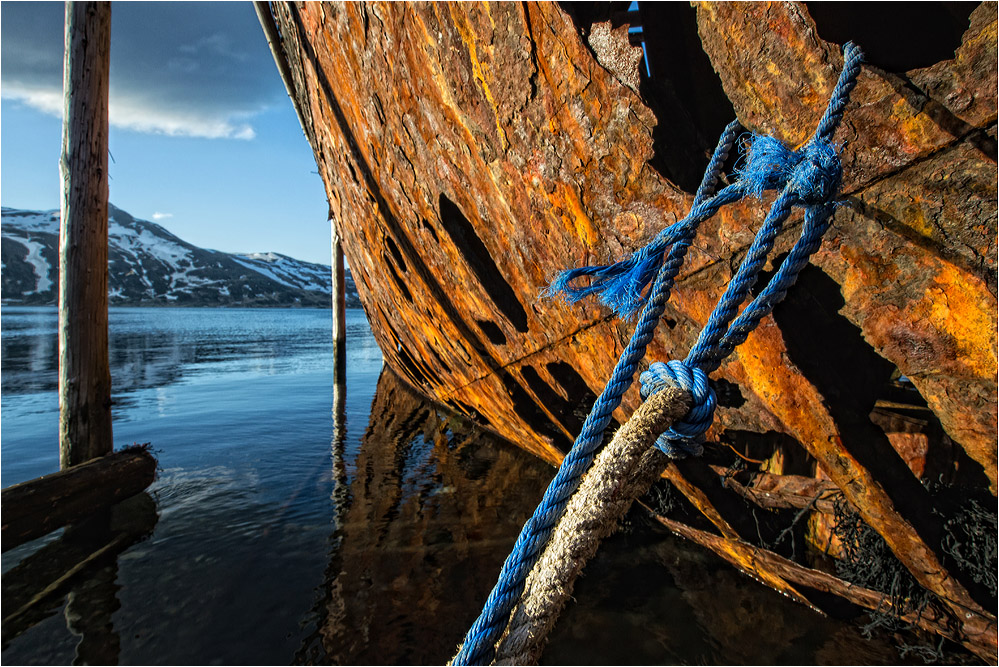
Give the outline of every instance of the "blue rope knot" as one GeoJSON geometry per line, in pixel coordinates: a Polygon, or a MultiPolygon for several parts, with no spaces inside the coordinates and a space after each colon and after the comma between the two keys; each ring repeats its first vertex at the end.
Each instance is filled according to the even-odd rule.
{"type": "Polygon", "coordinates": [[[778,139],[768,136],[752,136],[745,167],[738,171],[739,178],[749,195],[758,197],[766,190],[779,190],[789,186],[800,205],[813,206],[831,201],[837,194],[841,182],[842,168],[838,154],[830,142],[815,137],[795,152],[778,139]]]}
{"type": "Polygon", "coordinates": [[[712,424],[716,403],[716,395],[708,380],[707,374],[701,369],[697,367],[692,368],[681,360],[672,360],[666,363],[655,362],[650,365],[649,369],[640,375],[641,389],[641,396],[643,400],[669,386],[677,387],[690,392],[692,399],[692,407],[684,419],[676,423],[657,440],[656,447],[672,458],[683,458],[689,455],[696,456],[702,454],[703,448],[698,440],[712,424]]]}

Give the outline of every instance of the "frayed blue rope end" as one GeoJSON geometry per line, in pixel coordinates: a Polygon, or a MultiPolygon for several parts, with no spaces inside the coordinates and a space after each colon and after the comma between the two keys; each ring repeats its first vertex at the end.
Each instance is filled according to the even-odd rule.
{"type": "Polygon", "coordinates": [[[640,310],[647,300],[647,288],[655,277],[662,263],[665,248],[657,249],[653,243],[627,259],[611,265],[582,267],[567,270],[558,274],[543,294],[552,297],[562,294],[571,304],[586,297],[596,295],[606,305],[623,318],[630,319],[640,310]],[[577,286],[572,284],[576,279],[590,277],[590,284],[583,286],[577,286]]]}

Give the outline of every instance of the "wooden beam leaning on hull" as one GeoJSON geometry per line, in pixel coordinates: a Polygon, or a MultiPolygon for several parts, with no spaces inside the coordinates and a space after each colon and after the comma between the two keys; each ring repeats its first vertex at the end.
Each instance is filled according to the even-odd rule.
{"type": "MultiPolygon", "coordinates": [[[[786,365],[776,368],[773,362],[790,353],[780,331],[756,331],[738,354],[752,391],[773,396],[794,396],[804,410],[776,401],[770,406],[785,431],[797,439],[922,586],[948,604],[957,622],[995,627],[995,616],[983,608],[942,562],[935,538],[940,530],[940,517],[933,516],[926,492],[893,453],[883,432],[872,425],[865,411],[835,405],[816,385],[804,385],[786,365]]],[[[838,57],[836,46],[821,40],[814,20],[800,3],[699,4],[696,16],[704,48],[740,116],[752,126],[782,133],[791,142],[806,136],[808,123],[786,121],[819,114],[824,91],[833,88],[838,57]],[[745,64],[764,53],[773,65],[767,70],[749,74],[745,64]],[[787,82],[808,79],[814,95],[804,95],[787,82]]],[[[865,189],[964,140],[968,132],[995,125],[994,96],[995,72],[996,8],[985,3],[975,12],[950,74],[940,80],[975,91],[970,107],[956,112],[967,126],[959,133],[933,121],[933,112],[951,113],[928,95],[916,106],[892,88],[905,85],[901,77],[872,68],[860,76],[855,93],[858,104],[844,150],[844,163],[853,163],[844,181],[844,194],[865,197],[865,189]],[[898,153],[884,161],[885,151],[898,153]]],[[[972,336],[967,327],[974,317],[961,318],[956,308],[924,330],[914,315],[923,299],[906,298],[902,279],[860,286],[855,277],[871,267],[854,248],[865,236],[816,253],[815,263],[844,286],[842,294],[851,296],[843,310],[879,352],[915,382],[947,429],[957,431],[961,421],[982,425],[976,431],[992,436],[960,443],[995,485],[995,410],[967,403],[944,405],[941,397],[960,393],[957,383],[995,376],[994,342],[963,349],[949,385],[922,367],[950,364],[937,341],[972,336]],[[921,344],[936,352],[929,360],[891,343],[886,331],[894,319],[922,335],[921,344]]],[[[933,67],[915,71],[914,79],[925,78],[929,87],[933,67]]],[[[841,224],[863,229],[863,214],[841,224]]],[[[993,323],[975,329],[994,332],[993,323]]],[[[875,253],[892,252],[879,246],[875,253]]]]}

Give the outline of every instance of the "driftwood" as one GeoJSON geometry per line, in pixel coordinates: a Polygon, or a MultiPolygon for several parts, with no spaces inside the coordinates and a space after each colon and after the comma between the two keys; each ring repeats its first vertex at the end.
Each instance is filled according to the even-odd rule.
{"type": "Polygon", "coordinates": [[[727,470],[719,466],[710,467],[723,478],[725,486],[758,506],[769,509],[798,509],[813,508],[823,513],[832,514],[835,508],[835,499],[843,496],[838,487],[826,480],[797,475],[778,475],[767,473],[754,473],[749,480],[743,480],[738,476],[728,475],[727,470]]]}
{"type": "Polygon", "coordinates": [[[119,451],[73,467],[3,489],[0,501],[2,516],[2,547],[4,551],[46,534],[60,527],[83,519],[99,510],[110,506],[142,491],[151,484],[155,477],[157,461],[145,447],[134,447],[119,451]]]}

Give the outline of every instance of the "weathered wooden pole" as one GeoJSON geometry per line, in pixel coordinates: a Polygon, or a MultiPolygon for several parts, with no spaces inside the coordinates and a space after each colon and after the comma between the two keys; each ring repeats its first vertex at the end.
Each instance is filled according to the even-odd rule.
{"type": "Polygon", "coordinates": [[[345,385],[346,377],[346,353],[345,292],[346,288],[344,255],[340,238],[334,223],[331,220],[332,240],[332,284],[333,316],[334,363],[335,385],[345,385]]]}
{"type": "Polygon", "coordinates": [[[64,469],[110,452],[113,447],[111,416],[111,386],[108,345],[108,109],[111,3],[97,2],[66,2],[65,27],[63,140],[60,162],[61,188],[59,334],[60,464],[64,469]]]}

